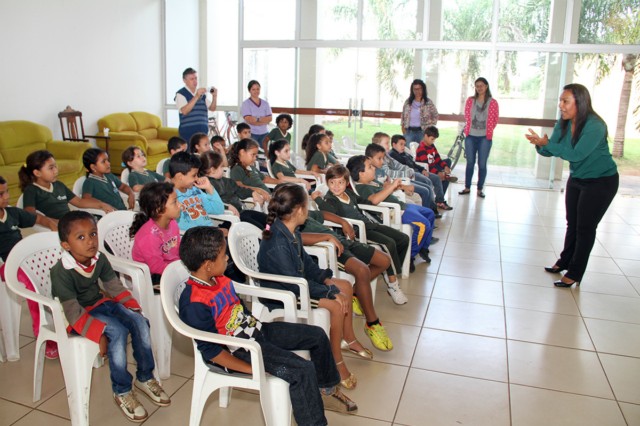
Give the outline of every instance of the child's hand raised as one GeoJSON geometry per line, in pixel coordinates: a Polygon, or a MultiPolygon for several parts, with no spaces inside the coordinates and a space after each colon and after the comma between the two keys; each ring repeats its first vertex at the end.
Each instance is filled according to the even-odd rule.
{"type": "Polygon", "coordinates": [[[200,189],[210,194],[212,194],[214,191],[213,187],[209,179],[205,176],[201,177],[199,177],[194,183],[195,186],[200,189]]]}

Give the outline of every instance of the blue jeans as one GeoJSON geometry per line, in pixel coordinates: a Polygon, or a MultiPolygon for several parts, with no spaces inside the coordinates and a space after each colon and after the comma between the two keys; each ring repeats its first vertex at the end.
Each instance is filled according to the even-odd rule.
{"type": "Polygon", "coordinates": [[[132,376],[127,369],[127,356],[126,352],[128,335],[131,334],[133,355],[137,363],[136,377],[141,383],[153,378],[153,371],[155,367],[151,344],[150,332],[148,320],[140,313],[132,311],[118,303],[108,301],[93,309],[88,314],[107,324],[104,333],[109,341],[107,350],[113,393],[120,395],[129,392],[132,387],[132,376]]]}
{"type": "Polygon", "coordinates": [[[424,132],[421,130],[412,130],[406,129],[406,131],[403,135],[406,141],[407,145],[408,146],[410,142],[415,142],[420,143],[424,137],[424,132]]]}
{"type": "Polygon", "coordinates": [[[465,188],[470,188],[473,177],[476,160],[477,156],[479,175],[477,185],[478,191],[483,189],[487,173],[487,162],[493,141],[487,139],[486,137],[474,136],[467,136],[465,140],[465,154],[467,163],[466,167],[465,182],[465,188]]]}
{"type": "MultiPolygon", "coordinates": [[[[324,415],[324,408],[319,388],[330,388],[337,385],[340,379],[332,353],[329,341],[325,333],[321,328],[304,324],[295,324],[283,322],[262,323],[261,333],[257,334],[255,340],[261,347],[265,371],[289,383],[289,391],[295,421],[300,425],[326,425],[327,421],[324,415]],[[291,352],[291,350],[309,350],[311,360],[308,361],[291,352]]],[[[243,350],[238,350],[232,354],[250,364],[250,352],[243,350]]]]}
{"type": "Polygon", "coordinates": [[[429,178],[419,173],[416,173],[413,180],[410,182],[415,186],[415,191],[422,199],[422,206],[433,209],[437,209],[437,208],[434,202],[434,192],[433,185],[429,178]]]}

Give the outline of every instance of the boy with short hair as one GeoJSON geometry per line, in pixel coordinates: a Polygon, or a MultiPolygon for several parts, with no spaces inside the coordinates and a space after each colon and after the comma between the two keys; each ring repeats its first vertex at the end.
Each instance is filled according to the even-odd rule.
{"type": "Polygon", "coordinates": [[[251,130],[250,126],[246,123],[245,122],[241,122],[236,125],[236,129],[238,136],[238,141],[242,140],[243,139],[251,138],[251,130]]]}
{"type": "MultiPolygon", "coordinates": [[[[179,299],[179,315],[185,323],[200,330],[254,340],[261,346],[265,371],[288,382],[291,402],[295,421],[301,425],[327,425],[322,408],[343,412],[355,412],[358,406],[340,391],[337,385],[340,379],[326,334],[321,328],[305,324],[284,322],[262,323],[254,317],[236,294],[231,280],[223,275],[227,264],[226,243],[222,233],[218,229],[207,227],[197,227],[186,231],[179,249],[181,259],[191,274],[179,299]],[[311,361],[306,360],[290,352],[292,350],[309,350],[311,361]]],[[[205,362],[234,371],[248,374],[252,372],[250,351],[197,340],[198,349],[205,362]]]]}
{"type": "Polygon", "coordinates": [[[222,167],[228,167],[227,150],[226,142],[223,136],[217,135],[213,135],[210,141],[211,145],[213,151],[218,153],[221,157],[222,163],[222,167]]]}
{"type": "Polygon", "coordinates": [[[99,344],[101,355],[108,354],[114,401],[128,419],[135,422],[142,422],[149,416],[138,400],[132,388],[132,377],[127,368],[127,338],[131,335],[134,357],[137,363],[135,387],[147,396],[157,406],[168,406],[171,402],[167,394],[153,376],[155,366],[151,345],[149,323],[142,314],[140,306],[119,280],[106,257],[98,251],[97,225],[94,217],[89,213],[82,211],[71,211],[63,216],[58,223],[58,232],[63,252],[61,259],[50,270],[53,297],[59,298],[69,325],[68,331],[81,335],[99,344]],[[99,278],[107,295],[103,293],[98,283],[99,278]]]}
{"type": "Polygon", "coordinates": [[[199,156],[185,152],[180,152],[171,157],[169,164],[169,172],[171,181],[174,185],[181,208],[181,214],[177,221],[182,232],[194,226],[212,226],[212,221],[208,214],[222,214],[224,210],[224,205],[219,195],[215,190],[207,177],[197,177],[201,163],[199,156]]]}
{"type": "Polygon", "coordinates": [[[377,205],[382,201],[399,204],[402,211],[401,222],[413,227],[411,253],[411,264],[418,253],[427,263],[431,262],[428,248],[431,243],[437,242],[438,238],[432,238],[435,222],[435,214],[431,209],[422,206],[406,204],[392,194],[402,185],[400,179],[381,184],[376,181],[373,163],[363,156],[354,156],[349,160],[347,167],[356,186],[356,190],[365,203],[377,205]]]}
{"type": "MultiPolygon", "coordinates": [[[[418,173],[428,177],[431,181],[433,185],[435,193],[435,197],[438,208],[444,210],[452,210],[452,207],[449,206],[444,198],[444,194],[448,185],[449,180],[445,181],[444,178],[444,173],[442,176],[427,169],[415,162],[413,156],[406,150],[406,140],[403,135],[398,134],[393,136],[391,140],[392,148],[389,152],[390,156],[399,162],[412,168],[418,173]]],[[[457,182],[457,177],[451,177],[450,181],[457,182]]]]}
{"type": "MultiPolygon", "coordinates": [[[[175,136],[170,138],[167,144],[168,149],[170,157],[179,152],[183,152],[187,150],[189,144],[185,140],[180,137],[175,136]]],[[[170,179],[169,170],[169,161],[165,161],[163,165],[163,174],[166,179],[170,179]]]]}
{"type": "MultiPolygon", "coordinates": [[[[415,190],[421,197],[423,206],[428,207],[437,212],[437,207],[434,201],[436,190],[431,180],[427,177],[415,172],[415,170],[397,161],[389,155],[390,147],[390,138],[388,134],[381,132],[377,132],[372,139],[372,143],[383,148],[385,153],[382,164],[379,168],[376,164],[376,177],[378,178],[387,176],[391,179],[402,178],[410,178],[415,190]]],[[[365,156],[369,156],[365,151],[365,156]]]]}
{"type": "Polygon", "coordinates": [[[439,179],[442,181],[443,193],[448,189],[449,182],[454,183],[458,181],[457,177],[451,175],[451,159],[442,159],[435,145],[435,141],[439,136],[439,132],[436,126],[428,126],[425,130],[424,136],[416,152],[416,160],[422,162],[427,163],[430,173],[438,175],[439,179]]]}

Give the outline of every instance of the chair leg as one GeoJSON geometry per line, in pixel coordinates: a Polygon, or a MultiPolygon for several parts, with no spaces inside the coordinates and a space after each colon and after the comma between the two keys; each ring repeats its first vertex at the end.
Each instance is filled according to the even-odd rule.
{"type": "Polygon", "coordinates": [[[260,394],[261,405],[266,425],[270,426],[291,425],[291,420],[292,410],[289,393],[289,385],[285,381],[273,377],[267,378],[267,385],[261,389],[260,394]]]}
{"type": "Polygon", "coordinates": [[[98,354],[95,346],[91,345],[79,345],[68,349],[70,352],[72,349],[74,353],[70,353],[66,350],[60,349],[60,358],[63,371],[67,395],[69,412],[72,426],[89,426],[89,406],[93,365],[95,359],[98,354]]]}
{"type": "Polygon", "coordinates": [[[219,407],[223,408],[227,408],[231,400],[232,392],[233,388],[231,387],[223,387],[219,389],[219,407]]]}
{"type": "Polygon", "coordinates": [[[154,322],[151,326],[151,335],[152,345],[154,349],[154,353],[157,373],[161,380],[170,378],[171,366],[172,331],[173,329],[164,315],[159,297],[155,297],[151,308],[155,310],[153,314],[154,322]]]}
{"type": "Polygon", "coordinates": [[[36,341],[36,344],[34,358],[34,388],[33,401],[35,402],[41,400],[41,389],[43,376],[45,353],[46,344],[46,340],[43,336],[47,334],[41,332],[39,336],[36,341]]]}
{"type": "Polygon", "coordinates": [[[20,359],[19,348],[19,332],[21,309],[21,298],[6,289],[6,284],[0,280],[0,323],[4,340],[7,361],[17,361],[20,359]]]}

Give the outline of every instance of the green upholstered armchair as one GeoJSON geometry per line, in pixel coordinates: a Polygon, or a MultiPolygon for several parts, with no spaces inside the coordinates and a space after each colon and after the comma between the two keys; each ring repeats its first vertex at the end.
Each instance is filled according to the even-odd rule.
{"type": "MultiPolygon", "coordinates": [[[[112,173],[120,173],[122,169],[121,158],[123,151],[128,147],[133,145],[138,146],[147,154],[147,169],[154,170],[159,161],[168,157],[167,142],[172,136],[179,136],[178,128],[163,127],[160,118],[155,115],[144,112],[132,112],[130,113],[116,113],[105,116],[98,121],[99,134],[104,135],[103,128],[109,128],[109,150],[112,173]]],[[[97,140],[98,146],[106,150],[106,140],[97,140]]]]}
{"type": "Polygon", "coordinates": [[[27,156],[33,151],[45,149],[49,151],[54,155],[59,171],[58,179],[71,189],[76,179],[84,174],[85,170],[82,164],[82,156],[85,150],[91,147],[90,143],[56,141],[52,140],[52,132],[45,126],[27,121],[16,120],[0,122],[0,174],[7,182],[10,195],[10,203],[14,205],[21,193],[19,186],[18,171],[25,162],[27,156]]]}

